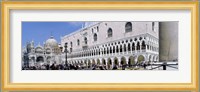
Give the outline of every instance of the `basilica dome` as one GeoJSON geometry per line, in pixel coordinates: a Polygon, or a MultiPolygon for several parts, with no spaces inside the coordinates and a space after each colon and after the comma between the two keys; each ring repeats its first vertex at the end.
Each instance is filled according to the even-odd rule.
{"type": "Polygon", "coordinates": [[[54,36],[52,36],[47,40],[46,41],[45,45],[51,47],[57,47],[58,45],[57,41],[52,37],[54,36]]]}

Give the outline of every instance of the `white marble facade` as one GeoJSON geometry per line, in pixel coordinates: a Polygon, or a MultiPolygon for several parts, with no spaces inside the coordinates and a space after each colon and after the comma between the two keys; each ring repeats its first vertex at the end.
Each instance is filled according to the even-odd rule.
{"type": "MultiPolygon", "coordinates": [[[[63,48],[66,43],[67,45],[68,55],[67,61],[71,64],[84,64],[88,65],[92,64],[105,65],[111,67],[114,65],[120,65],[127,64],[132,65],[138,63],[150,62],[154,61],[158,61],[159,57],[159,23],[157,22],[87,22],[85,26],[82,28],[68,35],[61,37],[61,48],[62,46],[63,48]]],[[[61,51],[63,52],[64,51],[64,47],[61,51]]]]}

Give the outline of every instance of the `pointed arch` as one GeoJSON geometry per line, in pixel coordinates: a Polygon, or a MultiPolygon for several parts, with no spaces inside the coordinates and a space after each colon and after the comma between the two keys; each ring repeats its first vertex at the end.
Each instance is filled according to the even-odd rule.
{"type": "Polygon", "coordinates": [[[132,56],[130,56],[128,60],[128,64],[129,66],[133,66],[135,63],[135,58],[132,56]]]}
{"type": "Polygon", "coordinates": [[[131,51],[131,46],[129,42],[128,45],[128,51],[131,51]]]}
{"type": "Polygon", "coordinates": [[[124,65],[126,64],[126,58],[125,57],[121,57],[121,64],[124,65]]]}
{"type": "Polygon", "coordinates": [[[93,36],[94,41],[97,41],[97,35],[96,32],[93,36]]]}

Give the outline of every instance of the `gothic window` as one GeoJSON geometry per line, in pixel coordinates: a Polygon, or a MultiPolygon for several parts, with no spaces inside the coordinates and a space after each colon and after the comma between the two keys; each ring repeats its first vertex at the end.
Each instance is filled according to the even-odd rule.
{"type": "Polygon", "coordinates": [[[154,31],[155,24],[156,23],[152,22],[152,31],[154,31]]]}
{"type": "Polygon", "coordinates": [[[106,49],[104,47],[104,54],[106,54],[106,49]]]}
{"type": "Polygon", "coordinates": [[[77,44],[79,47],[80,43],[80,40],[78,38],[77,40],[77,44]]]}
{"type": "Polygon", "coordinates": [[[144,40],[143,42],[142,40],[142,50],[146,49],[145,44],[144,40]]]}
{"type": "Polygon", "coordinates": [[[118,45],[116,48],[116,51],[118,54],[119,50],[118,45]]]}
{"type": "Polygon", "coordinates": [[[109,28],[107,32],[108,32],[107,35],[108,33],[108,37],[112,37],[113,33],[111,28],[109,28]]]}
{"type": "Polygon", "coordinates": [[[126,44],[124,44],[124,52],[126,52],[126,44]]]}
{"type": "Polygon", "coordinates": [[[120,45],[120,52],[122,52],[122,45],[120,45]]]}
{"type": "Polygon", "coordinates": [[[87,38],[85,36],[84,41],[84,43],[87,44],[87,38]]]}
{"type": "Polygon", "coordinates": [[[128,51],[131,51],[130,42],[128,45],[128,51]]]}
{"type": "Polygon", "coordinates": [[[115,53],[115,47],[113,47],[113,53],[115,53]]]}
{"type": "Polygon", "coordinates": [[[132,23],[131,22],[127,22],[125,26],[125,32],[131,32],[132,30],[132,23]]]}
{"type": "Polygon", "coordinates": [[[93,38],[95,42],[96,40],[97,42],[97,34],[95,33],[93,38]]]}
{"type": "Polygon", "coordinates": [[[136,49],[137,47],[137,50],[140,50],[140,43],[138,41],[137,45],[136,49]]]}

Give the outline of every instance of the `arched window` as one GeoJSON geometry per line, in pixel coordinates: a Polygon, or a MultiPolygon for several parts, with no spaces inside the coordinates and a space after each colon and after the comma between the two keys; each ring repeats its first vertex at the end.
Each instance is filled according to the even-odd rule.
{"type": "Polygon", "coordinates": [[[146,48],[145,43],[146,42],[142,41],[142,50],[145,50],[146,48]]]}
{"type": "Polygon", "coordinates": [[[132,23],[131,22],[127,22],[125,26],[125,32],[131,32],[132,30],[132,23]]]}
{"type": "Polygon", "coordinates": [[[120,45],[120,52],[122,52],[122,45],[120,45]]]}
{"type": "Polygon", "coordinates": [[[113,47],[113,53],[115,53],[115,47],[113,47]]]}
{"type": "Polygon", "coordinates": [[[97,34],[95,33],[93,37],[94,41],[97,41],[97,34]]]}
{"type": "Polygon", "coordinates": [[[116,51],[118,54],[119,50],[118,45],[116,48],[116,51]]]}
{"type": "Polygon", "coordinates": [[[106,54],[106,48],[104,48],[104,54],[106,54]]]}
{"type": "Polygon", "coordinates": [[[112,53],[112,47],[110,47],[110,53],[112,53]]]}
{"type": "Polygon", "coordinates": [[[77,40],[77,44],[79,47],[80,43],[80,40],[78,38],[77,40]]]}
{"type": "Polygon", "coordinates": [[[109,48],[107,46],[107,54],[109,54],[109,48]]]}
{"type": "Polygon", "coordinates": [[[152,22],[152,30],[154,31],[155,24],[156,23],[152,22]]]}
{"type": "Polygon", "coordinates": [[[84,41],[84,43],[87,44],[87,38],[85,36],[84,41]]]}
{"type": "Polygon", "coordinates": [[[124,44],[124,52],[126,52],[126,44],[124,44]]]}
{"type": "Polygon", "coordinates": [[[107,35],[108,33],[108,37],[112,37],[113,33],[112,34],[112,29],[110,27],[107,32],[108,32],[107,35]]]}
{"type": "Polygon", "coordinates": [[[137,46],[136,49],[139,50],[140,50],[140,44],[141,43],[137,42],[137,46]]]}
{"type": "Polygon", "coordinates": [[[131,51],[131,47],[129,42],[128,45],[128,51],[131,51]]]}

